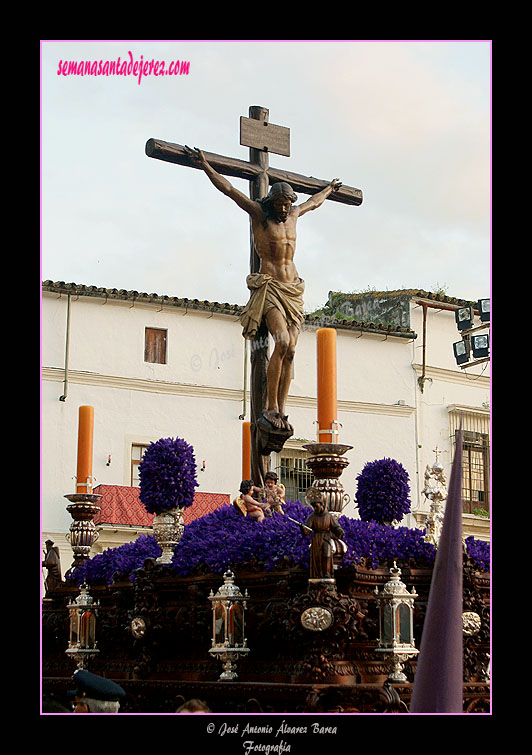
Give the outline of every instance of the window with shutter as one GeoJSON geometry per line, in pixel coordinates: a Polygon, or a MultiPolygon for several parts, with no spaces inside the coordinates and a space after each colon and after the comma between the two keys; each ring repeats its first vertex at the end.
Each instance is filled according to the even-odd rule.
{"type": "Polygon", "coordinates": [[[149,363],[166,364],[167,330],[163,329],[145,327],[145,346],[144,361],[149,363]]]}

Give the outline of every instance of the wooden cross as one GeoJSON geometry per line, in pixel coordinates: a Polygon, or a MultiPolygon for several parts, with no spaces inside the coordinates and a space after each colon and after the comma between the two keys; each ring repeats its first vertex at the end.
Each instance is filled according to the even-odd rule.
{"type": "MultiPolygon", "coordinates": [[[[259,106],[250,106],[248,118],[240,117],[240,144],[250,148],[250,160],[245,161],[203,151],[208,162],[220,174],[248,180],[250,185],[250,198],[260,199],[266,196],[270,185],[280,181],[287,182],[295,192],[312,195],[326,187],[331,182],[269,167],[269,152],[289,156],[289,129],[269,123],[269,110],[259,106]]],[[[251,344],[251,377],[250,384],[251,426],[251,471],[254,484],[261,486],[271,450],[281,450],[274,445],[265,447],[258,435],[257,421],[266,405],[266,375],[268,363],[268,333],[264,320],[251,344]]],[[[145,151],[148,157],[192,168],[202,169],[189,158],[185,146],[151,138],[146,142],[145,151]]],[[[360,205],[363,199],[361,190],[343,184],[339,189],[331,193],[328,199],[350,205],[360,205]]],[[[253,237],[250,232],[250,273],[260,271],[260,261],[254,246],[253,237]]],[[[280,440],[281,447],[288,436],[280,440]]]]}

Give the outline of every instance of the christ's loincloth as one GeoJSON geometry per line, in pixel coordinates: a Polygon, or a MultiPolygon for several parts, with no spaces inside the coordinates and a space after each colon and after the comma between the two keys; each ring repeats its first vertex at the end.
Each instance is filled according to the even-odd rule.
{"type": "Polygon", "coordinates": [[[299,330],[303,322],[303,296],[305,285],[301,278],[295,283],[281,283],[269,275],[260,273],[253,273],[247,276],[246,282],[251,294],[249,301],[243,310],[240,319],[243,329],[243,336],[248,339],[254,338],[260,326],[262,319],[271,308],[278,309],[284,316],[288,326],[295,325],[299,330]]]}

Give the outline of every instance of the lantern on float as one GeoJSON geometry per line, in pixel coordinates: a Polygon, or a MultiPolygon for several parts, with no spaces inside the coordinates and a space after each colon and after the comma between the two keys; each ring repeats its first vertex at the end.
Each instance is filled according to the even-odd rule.
{"type": "Polygon", "coordinates": [[[413,632],[413,611],[414,599],[418,596],[413,588],[410,594],[406,586],[400,579],[401,571],[394,560],[394,567],[390,568],[391,579],[384,585],[380,594],[377,586],[375,590],[376,599],[379,609],[379,637],[378,646],[375,652],[383,655],[390,670],[388,679],[393,682],[404,682],[408,679],[403,672],[403,665],[405,661],[417,655],[419,651],[415,647],[413,632]]]}
{"type": "Polygon", "coordinates": [[[243,596],[238,586],[234,584],[234,573],[230,569],[224,573],[224,583],[214,596],[212,589],[209,596],[212,604],[213,623],[212,628],[212,646],[208,651],[213,657],[217,657],[223,662],[223,671],[219,678],[220,681],[237,679],[236,666],[237,660],[248,653],[249,649],[246,644],[245,629],[245,611],[247,607],[248,591],[243,596]]]}
{"type": "Polygon", "coordinates": [[[96,646],[96,618],[99,601],[94,601],[88,590],[88,586],[84,583],[77,598],[68,604],[69,616],[69,644],[66,653],[75,660],[79,669],[87,668],[88,659],[93,657],[100,652],[96,646]]]}

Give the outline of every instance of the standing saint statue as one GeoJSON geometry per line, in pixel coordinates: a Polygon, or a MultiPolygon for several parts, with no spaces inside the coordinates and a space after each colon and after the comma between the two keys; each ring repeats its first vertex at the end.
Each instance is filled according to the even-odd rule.
{"type": "Polygon", "coordinates": [[[306,502],[310,504],[314,511],[308,518],[305,524],[300,526],[302,533],[306,535],[311,534],[310,559],[310,579],[333,579],[334,569],[334,555],[338,550],[343,551],[345,545],[341,539],[345,533],[332,515],[327,509],[322,497],[322,493],[316,488],[310,487],[306,493],[306,502]]]}
{"type": "Polygon", "coordinates": [[[201,150],[185,147],[188,157],[202,168],[216,188],[231,199],[250,216],[254,244],[260,260],[260,271],[247,276],[246,282],[250,292],[250,298],[241,315],[244,337],[251,340],[255,337],[263,318],[275,344],[267,370],[267,400],[262,416],[275,428],[292,431],[286,412],[286,404],[292,372],[292,363],[299,334],[303,320],[303,296],[305,284],[299,276],[294,263],[296,240],[296,223],[300,216],[321,206],[330,194],[343,186],[336,178],[330,184],[301,204],[296,206],[297,197],[290,185],[285,182],[274,183],[266,197],[255,201],[235,188],[227,179],[212,168],[201,150]]]}
{"type": "Polygon", "coordinates": [[[47,576],[45,580],[45,588],[47,593],[60,585],[62,581],[61,568],[59,549],[51,539],[45,541],[46,549],[44,552],[44,559],[41,565],[47,569],[47,576]]]}

